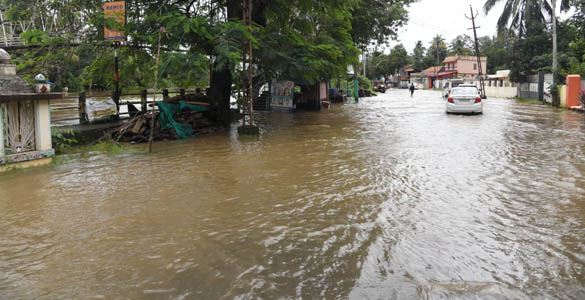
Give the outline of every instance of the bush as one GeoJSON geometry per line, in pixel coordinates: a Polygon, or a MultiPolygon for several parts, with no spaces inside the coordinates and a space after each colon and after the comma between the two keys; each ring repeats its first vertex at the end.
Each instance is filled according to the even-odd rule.
{"type": "Polygon", "coordinates": [[[552,98],[552,106],[555,107],[560,107],[560,99],[559,90],[557,85],[554,85],[550,87],[550,91],[552,98]]]}
{"type": "Polygon", "coordinates": [[[358,75],[359,87],[365,90],[373,91],[373,88],[370,80],[366,77],[362,75],[358,75]]]}
{"type": "Polygon", "coordinates": [[[53,146],[57,153],[61,153],[70,148],[74,145],[78,143],[78,142],[72,129],[62,130],[56,127],[51,127],[51,133],[53,146]]]}

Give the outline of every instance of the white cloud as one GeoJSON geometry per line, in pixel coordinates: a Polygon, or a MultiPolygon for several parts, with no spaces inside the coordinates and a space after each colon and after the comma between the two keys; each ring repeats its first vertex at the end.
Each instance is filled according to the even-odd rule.
{"type": "Polygon", "coordinates": [[[492,36],[496,34],[497,21],[502,11],[505,1],[500,1],[490,12],[487,17],[483,11],[483,6],[486,0],[422,0],[411,5],[409,9],[409,13],[410,19],[407,26],[400,30],[398,36],[398,41],[391,41],[391,47],[401,42],[410,53],[418,40],[422,41],[424,46],[428,48],[429,44],[433,37],[440,34],[449,44],[456,36],[466,34],[473,37],[473,31],[467,29],[472,27],[472,22],[466,16],[470,17],[471,13],[470,8],[472,4],[474,13],[478,12],[475,25],[480,27],[477,31],[478,37],[489,35],[492,36]]]}

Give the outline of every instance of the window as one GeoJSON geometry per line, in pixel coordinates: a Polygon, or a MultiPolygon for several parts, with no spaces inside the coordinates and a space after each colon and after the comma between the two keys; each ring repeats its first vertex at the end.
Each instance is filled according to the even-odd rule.
{"type": "Polygon", "coordinates": [[[474,63],[474,70],[477,70],[477,63],[474,63]]]}
{"type": "Polygon", "coordinates": [[[451,95],[475,95],[479,94],[478,89],[473,87],[465,87],[461,88],[454,88],[451,93],[451,95]]]}

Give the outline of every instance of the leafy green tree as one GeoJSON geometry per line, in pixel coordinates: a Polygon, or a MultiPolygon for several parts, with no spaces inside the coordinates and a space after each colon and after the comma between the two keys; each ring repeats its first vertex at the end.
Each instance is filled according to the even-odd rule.
{"type": "Polygon", "coordinates": [[[571,3],[576,8],[576,12],[573,17],[566,21],[565,24],[572,34],[569,36],[564,36],[563,31],[561,26],[560,40],[560,48],[563,49],[563,42],[568,43],[566,46],[572,52],[572,56],[567,67],[566,71],[561,71],[561,75],[574,74],[579,74],[585,79],[585,2],[580,2],[576,0],[571,3]]]}
{"type": "Polygon", "coordinates": [[[413,50],[413,54],[412,58],[413,60],[414,66],[413,66],[416,72],[419,72],[425,69],[425,63],[424,58],[426,50],[427,49],[423,46],[422,41],[418,40],[416,44],[414,49],[413,50]]]}
{"type": "Polygon", "coordinates": [[[436,35],[430,43],[424,60],[425,64],[425,68],[433,66],[438,66],[442,65],[443,60],[448,56],[448,52],[446,44],[444,38],[440,35],[436,35]]]}
{"type": "Polygon", "coordinates": [[[390,54],[375,53],[373,58],[370,60],[368,65],[370,70],[369,75],[368,73],[370,79],[377,79],[381,77],[388,78],[393,74],[397,73],[401,68],[411,63],[411,60],[406,50],[402,44],[399,44],[392,48],[390,54]]]}
{"type": "Polygon", "coordinates": [[[527,27],[523,38],[517,39],[512,50],[513,55],[512,55],[510,64],[511,70],[511,80],[517,82],[525,82],[528,75],[534,74],[540,70],[548,66],[550,71],[550,60],[548,63],[541,59],[542,56],[549,54],[552,37],[550,32],[546,31],[545,25],[538,23],[530,23],[527,27]]]}
{"type": "Polygon", "coordinates": [[[505,35],[494,36],[494,37],[485,36],[479,38],[479,47],[481,55],[486,56],[488,61],[487,70],[488,74],[495,74],[496,71],[510,69],[510,64],[513,54],[512,48],[516,41],[513,36],[505,35]]]}
{"type": "Polygon", "coordinates": [[[391,68],[391,74],[393,74],[398,73],[401,68],[406,66],[412,63],[412,59],[408,56],[408,54],[406,50],[402,44],[397,44],[392,50],[390,54],[391,68]]]}
{"type": "Polygon", "coordinates": [[[395,38],[397,35],[397,30],[407,22],[408,18],[408,14],[407,7],[418,0],[357,0],[355,8],[352,12],[351,29],[352,27],[351,35],[357,47],[364,51],[370,43],[374,42],[381,44],[387,42],[389,38],[395,38]]]}
{"type": "Polygon", "coordinates": [[[466,35],[460,35],[453,39],[449,46],[449,55],[453,55],[453,56],[457,55],[464,56],[473,55],[474,51],[472,51],[473,47],[473,42],[470,36],[466,35]]]}
{"type": "Polygon", "coordinates": [[[369,71],[367,75],[371,79],[376,79],[380,77],[385,77],[389,74],[391,74],[390,69],[392,68],[389,55],[378,52],[374,52],[372,57],[368,61],[367,68],[369,71]]]}

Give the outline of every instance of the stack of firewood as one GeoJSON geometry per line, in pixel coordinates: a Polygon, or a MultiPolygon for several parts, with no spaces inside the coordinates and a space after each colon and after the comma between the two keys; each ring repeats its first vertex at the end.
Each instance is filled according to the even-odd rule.
{"type": "MultiPolygon", "coordinates": [[[[113,131],[113,136],[116,141],[126,142],[141,143],[148,142],[151,129],[151,122],[152,114],[141,114],[134,117],[124,124],[113,131]]],[[[157,119],[156,119],[154,125],[153,139],[157,141],[159,140],[176,139],[177,137],[173,129],[167,129],[161,128],[160,124],[157,119]]],[[[156,113],[155,118],[158,118],[158,113],[156,113]]]]}

